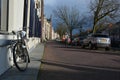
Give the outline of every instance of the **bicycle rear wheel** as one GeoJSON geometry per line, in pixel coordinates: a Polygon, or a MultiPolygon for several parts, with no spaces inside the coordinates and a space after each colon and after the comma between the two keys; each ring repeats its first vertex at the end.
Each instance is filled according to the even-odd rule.
{"type": "Polygon", "coordinates": [[[26,48],[23,48],[21,43],[17,43],[17,45],[16,43],[13,49],[13,55],[14,63],[18,70],[21,71],[25,71],[27,69],[29,60],[28,52],[26,48]]]}

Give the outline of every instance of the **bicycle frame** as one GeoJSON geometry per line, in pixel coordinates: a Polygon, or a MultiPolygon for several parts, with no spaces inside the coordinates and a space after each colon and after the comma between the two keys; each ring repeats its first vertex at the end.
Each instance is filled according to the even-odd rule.
{"type": "MultiPolygon", "coordinates": [[[[17,67],[18,70],[23,71],[26,70],[27,67],[23,69],[22,69],[19,67],[19,59],[21,59],[22,60],[22,57],[24,57],[25,56],[26,59],[27,59],[26,65],[28,65],[29,62],[30,62],[30,59],[28,54],[28,50],[26,46],[25,35],[27,34],[23,31],[14,32],[13,30],[12,32],[14,35],[13,35],[13,40],[11,40],[11,44],[8,46],[8,48],[11,48],[11,53],[13,53],[13,57],[10,58],[10,60],[13,60],[15,65],[17,67]],[[15,38],[15,35],[17,35],[17,38],[15,38]],[[27,53],[24,53],[24,51],[27,51],[27,53]],[[26,56],[28,56],[26,57],[26,56]],[[17,58],[18,57],[18,58],[17,58]]],[[[24,60],[24,59],[23,59],[24,60]]],[[[23,63],[24,63],[24,62],[23,63]]]]}
{"type": "MultiPolygon", "coordinates": [[[[24,38],[26,34],[25,31],[17,31],[19,32],[12,31],[13,36],[13,40],[11,40],[9,44],[6,46],[9,48],[11,48],[11,53],[13,53],[13,47],[18,43],[25,44],[21,46],[23,47],[21,48],[28,48],[26,47],[26,43],[24,38]],[[17,39],[15,39],[15,35],[17,35],[17,39]]],[[[29,49],[27,49],[27,50],[28,50],[29,49]]]]}

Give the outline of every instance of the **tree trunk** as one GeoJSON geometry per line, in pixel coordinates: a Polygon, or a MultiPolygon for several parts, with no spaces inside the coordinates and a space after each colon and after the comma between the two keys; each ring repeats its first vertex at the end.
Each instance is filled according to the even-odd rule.
{"type": "Polygon", "coordinates": [[[71,42],[70,43],[72,42],[72,30],[70,30],[70,38],[71,42]]]}

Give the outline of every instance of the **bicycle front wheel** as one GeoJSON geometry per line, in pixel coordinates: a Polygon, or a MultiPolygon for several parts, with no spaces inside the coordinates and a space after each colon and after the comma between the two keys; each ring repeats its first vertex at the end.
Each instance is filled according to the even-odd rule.
{"type": "Polygon", "coordinates": [[[22,47],[22,44],[21,43],[17,43],[17,45],[16,43],[13,49],[13,55],[14,63],[18,70],[21,71],[25,71],[27,69],[28,65],[29,58],[27,49],[22,47]]]}

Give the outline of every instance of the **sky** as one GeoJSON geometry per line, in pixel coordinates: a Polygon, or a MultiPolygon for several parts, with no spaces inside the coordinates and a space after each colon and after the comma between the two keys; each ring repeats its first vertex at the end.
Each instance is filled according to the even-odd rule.
{"type": "Polygon", "coordinates": [[[57,6],[65,5],[70,6],[77,6],[82,14],[90,12],[89,11],[88,9],[89,7],[90,0],[44,0],[44,4],[45,14],[48,18],[52,13],[52,12],[56,7],[57,6]]]}
{"type": "MultiPolygon", "coordinates": [[[[52,13],[54,9],[56,9],[57,6],[64,6],[65,5],[75,7],[73,6],[77,7],[80,12],[81,15],[84,15],[89,13],[90,12],[89,9],[90,4],[89,6],[90,0],[44,0],[44,6],[45,16],[48,18],[50,18],[51,13],[52,15],[52,19],[54,20],[51,20],[54,22],[52,22],[54,29],[56,25],[56,21],[53,19],[54,17],[54,14],[52,13]]],[[[77,33],[77,30],[74,30],[76,31],[72,31],[75,33],[77,33]]]]}

